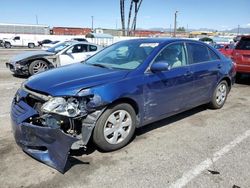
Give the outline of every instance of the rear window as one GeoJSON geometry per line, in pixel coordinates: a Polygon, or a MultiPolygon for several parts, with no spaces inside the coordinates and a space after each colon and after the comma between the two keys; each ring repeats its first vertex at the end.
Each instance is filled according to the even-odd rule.
{"type": "Polygon", "coordinates": [[[204,62],[210,61],[210,57],[209,52],[206,46],[199,44],[193,43],[189,43],[188,46],[189,55],[192,57],[192,61],[191,64],[199,63],[204,62]]]}
{"type": "Polygon", "coordinates": [[[241,39],[237,45],[235,49],[242,50],[250,50],[250,38],[241,38],[241,39]]]}
{"type": "Polygon", "coordinates": [[[92,45],[89,45],[89,51],[96,51],[97,49],[97,47],[92,45]]]}

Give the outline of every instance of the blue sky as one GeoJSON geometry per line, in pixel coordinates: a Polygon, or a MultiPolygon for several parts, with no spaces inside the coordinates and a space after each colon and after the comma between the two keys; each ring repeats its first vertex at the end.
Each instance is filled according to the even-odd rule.
{"type": "MultiPolygon", "coordinates": [[[[208,28],[221,30],[235,28],[239,25],[242,27],[250,27],[250,0],[167,0],[143,0],[143,2],[138,17],[137,27],[146,29],[151,28],[169,28],[171,24],[173,28],[174,13],[177,9],[179,11],[178,16],[178,26],[182,26],[195,29],[204,28],[208,28]]],[[[62,0],[8,0],[1,1],[0,23],[19,23],[36,24],[36,16],[37,14],[39,24],[45,24],[51,26],[60,26],[91,27],[91,16],[94,16],[94,27],[113,28],[120,27],[120,23],[119,0],[74,0],[70,1],[62,0]]],[[[126,0],[126,4],[129,5],[130,0],[126,0]]]]}

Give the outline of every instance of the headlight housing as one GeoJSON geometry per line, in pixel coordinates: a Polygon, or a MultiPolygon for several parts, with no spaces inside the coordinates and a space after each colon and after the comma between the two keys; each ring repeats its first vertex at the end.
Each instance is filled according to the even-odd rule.
{"type": "Polygon", "coordinates": [[[61,115],[69,117],[75,117],[80,115],[84,115],[86,112],[86,100],[82,99],[80,100],[76,98],[71,97],[67,99],[62,97],[57,97],[50,99],[50,100],[43,104],[41,108],[42,112],[47,113],[52,113],[61,115]]]}

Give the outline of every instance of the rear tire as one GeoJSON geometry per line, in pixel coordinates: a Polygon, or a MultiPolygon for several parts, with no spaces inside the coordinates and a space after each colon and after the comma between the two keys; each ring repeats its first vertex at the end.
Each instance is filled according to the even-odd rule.
{"type": "Polygon", "coordinates": [[[36,60],[32,62],[29,66],[29,71],[30,75],[32,75],[36,74],[40,72],[42,72],[48,69],[49,69],[49,67],[48,63],[42,60],[36,60]]]}
{"type": "Polygon", "coordinates": [[[104,151],[111,151],[119,149],[123,147],[128,144],[128,143],[131,139],[135,131],[136,119],[136,115],[135,111],[132,106],[126,103],[122,103],[110,107],[103,113],[97,121],[96,126],[93,133],[93,140],[97,147],[104,151]]]}
{"type": "Polygon", "coordinates": [[[222,80],[217,86],[214,91],[212,99],[210,103],[209,104],[210,108],[214,109],[218,109],[222,108],[227,98],[228,92],[229,92],[228,83],[224,80],[222,80]]]}

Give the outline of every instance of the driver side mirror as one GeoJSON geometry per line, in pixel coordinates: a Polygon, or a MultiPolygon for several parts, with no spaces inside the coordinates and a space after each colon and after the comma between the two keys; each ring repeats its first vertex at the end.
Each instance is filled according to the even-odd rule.
{"type": "Polygon", "coordinates": [[[150,69],[152,72],[159,72],[166,71],[170,70],[169,63],[166,61],[161,61],[153,63],[150,69]]]}

